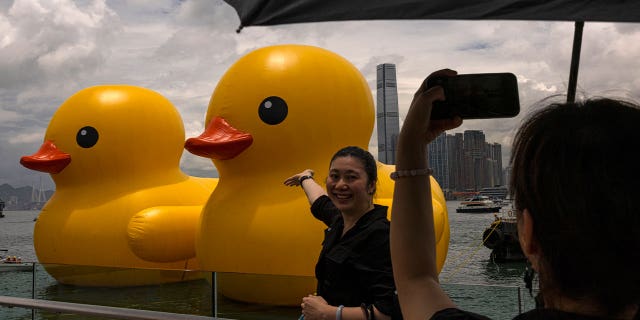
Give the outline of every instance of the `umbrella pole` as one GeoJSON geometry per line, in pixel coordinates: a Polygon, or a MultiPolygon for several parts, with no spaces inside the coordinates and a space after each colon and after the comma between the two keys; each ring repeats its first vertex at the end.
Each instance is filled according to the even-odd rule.
{"type": "Polygon", "coordinates": [[[572,104],[575,100],[578,73],[582,39],[583,29],[584,25],[584,21],[576,21],[575,24],[573,44],[572,55],[571,60],[569,80],[567,95],[567,102],[572,104]]]}

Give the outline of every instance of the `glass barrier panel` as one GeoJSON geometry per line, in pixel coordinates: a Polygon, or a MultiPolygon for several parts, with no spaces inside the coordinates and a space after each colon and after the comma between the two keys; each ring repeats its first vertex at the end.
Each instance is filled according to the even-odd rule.
{"type": "Polygon", "coordinates": [[[217,299],[216,314],[220,318],[244,320],[297,319],[302,315],[300,305],[302,297],[315,293],[316,283],[315,277],[246,274],[232,273],[216,273],[216,295],[217,299]]]}
{"type": "MultiPolygon", "coordinates": [[[[281,319],[298,319],[301,313],[300,306],[302,296],[314,293],[316,284],[315,277],[202,272],[198,271],[113,268],[64,265],[43,265],[36,263],[32,270],[0,272],[0,289],[5,296],[145,310],[242,320],[281,319]],[[153,283],[159,279],[171,279],[163,283],[153,283]]],[[[535,308],[534,298],[523,287],[449,283],[444,282],[443,288],[461,309],[485,315],[496,320],[511,319],[519,313],[535,308]]],[[[65,314],[39,310],[33,311],[19,307],[13,308],[0,306],[1,319],[91,319],[108,319],[99,317],[65,314]]]]}
{"type": "MultiPolygon", "coordinates": [[[[35,272],[0,272],[0,287],[3,291],[2,295],[16,297],[125,308],[207,316],[212,316],[212,299],[211,272],[176,270],[131,269],[65,265],[43,265],[35,263],[35,272]],[[171,279],[164,283],[152,283],[158,279],[171,279]],[[120,282],[125,278],[133,285],[120,282]]],[[[91,319],[109,319],[105,318],[65,314],[61,315],[54,312],[35,310],[33,319],[91,319]]],[[[32,319],[32,311],[28,309],[0,307],[1,319],[32,319]]]]}
{"type": "Polygon", "coordinates": [[[442,284],[443,288],[449,295],[456,305],[461,309],[490,317],[491,319],[500,320],[512,319],[520,313],[532,309],[535,305],[532,298],[527,291],[519,287],[495,286],[471,284],[454,284],[447,283],[442,284]]]}
{"type": "MultiPolygon", "coordinates": [[[[33,291],[34,276],[36,276],[42,271],[37,269],[40,267],[37,263],[28,263],[30,268],[24,267],[3,265],[0,274],[0,295],[12,297],[25,298],[33,298],[33,291]]],[[[32,310],[21,308],[12,308],[0,306],[0,319],[32,319],[32,310]]]]}

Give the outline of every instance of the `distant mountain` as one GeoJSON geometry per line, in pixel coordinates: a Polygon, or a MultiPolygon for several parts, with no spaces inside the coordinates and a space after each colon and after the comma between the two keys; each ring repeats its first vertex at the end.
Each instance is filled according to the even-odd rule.
{"type": "MultiPolygon", "coordinates": [[[[5,202],[5,210],[29,210],[40,207],[44,203],[33,203],[32,198],[33,188],[29,186],[15,188],[10,185],[5,183],[5,184],[0,185],[0,199],[5,202]]],[[[45,202],[53,195],[54,191],[52,190],[45,190],[44,193],[45,202]]]]}

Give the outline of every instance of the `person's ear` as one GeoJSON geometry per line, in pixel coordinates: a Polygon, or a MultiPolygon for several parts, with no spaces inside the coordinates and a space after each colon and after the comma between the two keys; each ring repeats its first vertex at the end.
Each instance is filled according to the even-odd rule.
{"type": "Polygon", "coordinates": [[[373,195],[375,193],[376,187],[375,183],[370,183],[368,187],[368,190],[367,191],[369,195],[373,195]]]}
{"type": "Polygon", "coordinates": [[[539,270],[540,256],[540,248],[536,238],[534,236],[533,230],[534,226],[534,222],[532,217],[528,209],[524,209],[521,213],[519,217],[517,225],[518,229],[518,236],[521,248],[524,254],[527,258],[531,264],[533,269],[537,271],[539,270]]]}

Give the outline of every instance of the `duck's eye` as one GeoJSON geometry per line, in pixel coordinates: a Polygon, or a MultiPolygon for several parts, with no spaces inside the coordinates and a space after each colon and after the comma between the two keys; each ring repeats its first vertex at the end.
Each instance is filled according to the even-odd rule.
{"type": "Polygon", "coordinates": [[[83,148],[89,148],[93,146],[97,143],[99,136],[98,131],[94,128],[90,126],[85,126],[78,131],[76,138],[77,144],[83,148]]]}
{"type": "Polygon", "coordinates": [[[270,125],[275,125],[281,123],[287,117],[288,111],[288,107],[286,102],[281,98],[276,96],[272,96],[264,99],[261,103],[258,111],[260,119],[264,122],[270,125]]]}

